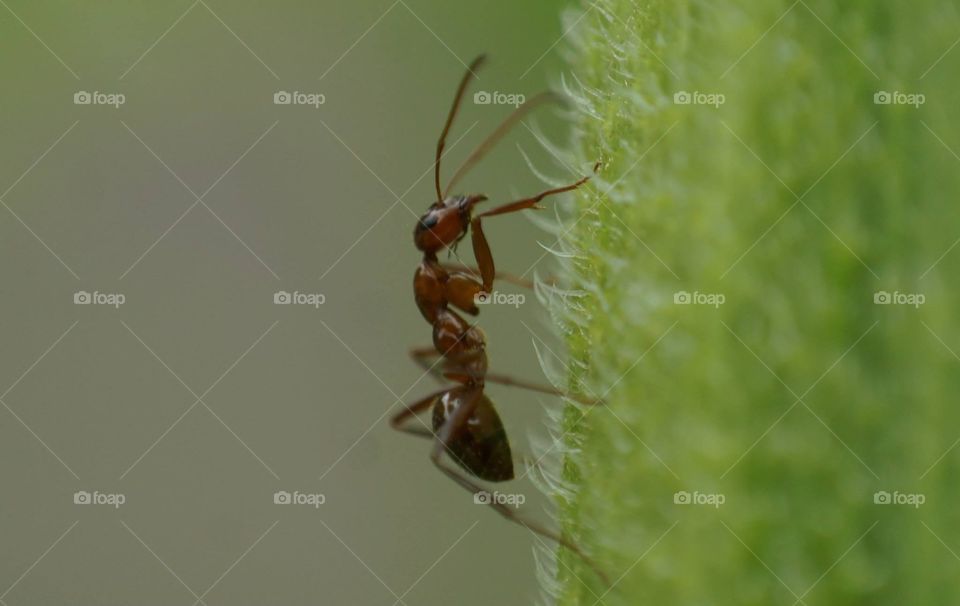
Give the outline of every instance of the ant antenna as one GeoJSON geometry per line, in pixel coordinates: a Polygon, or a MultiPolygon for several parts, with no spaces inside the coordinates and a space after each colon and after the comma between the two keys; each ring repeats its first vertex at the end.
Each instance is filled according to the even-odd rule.
{"type": "Polygon", "coordinates": [[[468,68],[461,81],[437,145],[435,163],[435,186],[438,203],[443,201],[443,194],[440,183],[440,162],[442,153],[445,146],[447,136],[461,104],[465,90],[471,78],[475,76],[475,71],[482,65],[486,58],[486,54],[482,54],[474,59],[468,68]]]}

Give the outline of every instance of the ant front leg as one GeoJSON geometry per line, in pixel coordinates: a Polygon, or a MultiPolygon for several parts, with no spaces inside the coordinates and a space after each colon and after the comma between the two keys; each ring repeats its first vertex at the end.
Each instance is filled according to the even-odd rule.
{"type": "Polygon", "coordinates": [[[495,265],[489,244],[482,230],[481,216],[477,216],[471,220],[471,236],[474,254],[477,261],[484,292],[491,292],[496,273],[495,265]]]}
{"type": "MultiPolygon", "coordinates": [[[[464,429],[480,402],[483,387],[471,391],[463,402],[447,419],[437,432],[430,458],[436,467],[449,478],[469,492],[475,495],[485,489],[459,470],[446,462],[443,457],[444,452],[449,452],[450,443],[464,429]]],[[[486,503],[505,519],[524,527],[536,534],[553,541],[575,553],[598,574],[605,584],[610,585],[609,577],[574,543],[557,533],[519,514],[514,508],[489,498],[486,503]]]]}
{"type": "MultiPolygon", "coordinates": [[[[490,293],[496,274],[496,268],[488,242],[482,230],[482,218],[515,212],[531,208],[542,208],[537,205],[540,201],[549,196],[571,191],[578,188],[590,179],[592,175],[588,175],[569,185],[546,190],[532,197],[521,199],[495,208],[477,215],[471,222],[471,235],[474,252],[478,265],[484,290],[490,293]]],[[[593,171],[596,172],[600,165],[598,161],[594,166],[593,171]]]]}

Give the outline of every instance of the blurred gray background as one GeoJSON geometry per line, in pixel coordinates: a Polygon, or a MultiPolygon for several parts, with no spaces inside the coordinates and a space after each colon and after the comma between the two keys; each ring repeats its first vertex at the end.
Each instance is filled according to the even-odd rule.
{"type": "MultiPolygon", "coordinates": [[[[4,311],[0,329],[0,473],[2,477],[0,599],[5,604],[396,604],[524,604],[537,598],[530,533],[503,521],[437,472],[427,460],[428,443],[389,430],[386,413],[437,388],[406,356],[408,347],[430,343],[430,330],[412,303],[411,280],[418,258],[410,240],[415,218],[432,200],[431,153],[465,62],[485,50],[492,58],[474,89],[531,95],[559,80],[563,1],[458,3],[412,0],[345,3],[185,1],[94,3],[0,1],[0,68],[5,89],[0,101],[0,297],[4,311]],[[324,494],[323,506],[275,505],[272,496],[278,491],[324,494]],[[321,307],[273,304],[279,290],[326,295],[321,307]],[[323,106],[274,105],[276,91],[321,93],[323,106]],[[122,306],[74,304],[77,291],[123,294],[122,306]],[[123,506],[74,504],[75,492],[125,495],[123,506]],[[124,94],[123,106],[74,104],[75,93],[124,94]]],[[[522,308],[490,307],[481,316],[494,368],[542,381],[528,326],[556,350],[544,315],[531,294],[522,308]]],[[[556,178],[568,178],[522,126],[462,184],[499,202],[543,189],[517,149],[517,143],[556,178]]],[[[550,265],[537,241],[551,241],[525,217],[491,219],[486,230],[500,268],[549,274],[550,265]]],[[[528,433],[542,430],[542,407],[557,401],[491,386],[518,453],[529,452],[528,433]]],[[[512,108],[468,102],[454,129],[446,176],[512,108]]],[[[536,490],[524,480],[504,489],[526,494],[530,513],[546,521],[536,490]]],[[[566,130],[546,111],[534,121],[561,140],[566,130]]]]}

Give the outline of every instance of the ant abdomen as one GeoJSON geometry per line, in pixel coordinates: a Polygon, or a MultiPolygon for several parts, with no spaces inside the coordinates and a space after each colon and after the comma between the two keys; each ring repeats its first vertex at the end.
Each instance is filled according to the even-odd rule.
{"type": "Polygon", "coordinates": [[[475,388],[460,387],[452,389],[439,398],[433,408],[432,423],[434,432],[438,433],[451,416],[472,397],[477,398],[473,410],[467,420],[455,434],[451,436],[446,445],[446,450],[459,466],[480,479],[495,482],[507,481],[514,478],[512,455],[503,424],[491,401],[485,394],[475,394],[475,388]]]}

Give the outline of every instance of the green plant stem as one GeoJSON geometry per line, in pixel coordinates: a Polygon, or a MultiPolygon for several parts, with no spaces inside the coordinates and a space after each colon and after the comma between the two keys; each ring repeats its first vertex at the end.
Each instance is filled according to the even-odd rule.
{"type": "Polygon", "coordinates": [[[582,562],[561,549],[556,596],[561,604],[735,604],[953,604],[960,594],[958,513],[960,450],[949,450],[960,436],[956,397],[960,383],[960,292],[956,285],[960,250],[950,248],[960,236],[960,123],[955,116],[960,49],[941,58],[960,33],[958,6],[936,0],[906,3],[767,0],[599,0],[572,30],[571,73],[565,80],[579,107],[574,152],[579,167],[603,161],[603,173],[576,197],[576,210],[559,246],[572,253],[566,276],[574,289],[551,305],[571,352],[570,388],[607,394],[607,409],[566,411],[560,424],[564,493],[558,494],[560,526],[618,581],[609,592],[582,562]],[[874,104],[878,90],[926,94],[923,106],[874,104]],[[875,505],[876,491],[925,495],[921,507],[875,505]],[[873,298],[880,291],[923,294],[924,305],[876,305],[873,298]],[[720,507],[675,504],[677,491],[724,496],[720,507]],[[676,104],[680,91],[724,95],[720,106],[676,104]],[[681,292],[724,296],[720,306],[674,303],[681,292]]]}

